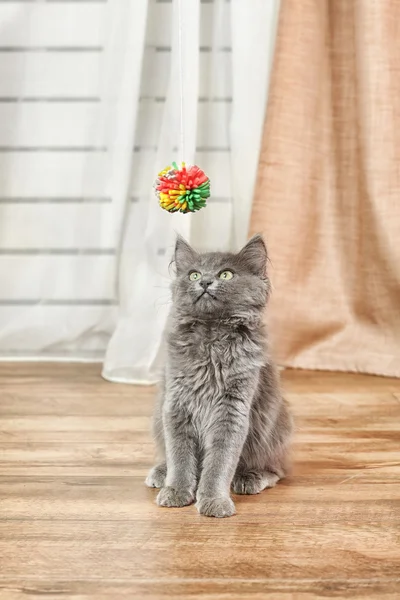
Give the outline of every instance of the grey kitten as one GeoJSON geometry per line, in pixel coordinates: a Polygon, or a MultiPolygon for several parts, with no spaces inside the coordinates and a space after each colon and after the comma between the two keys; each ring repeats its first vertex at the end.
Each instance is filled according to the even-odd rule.
{"type": "Polygon", "coordinates": [[[173,305],[167,336],[168,353],[163,388],[155,414],[154,425],[155,438],[163,461],[151,470],[146,480],[148,487],[161,488],[156,500],[160,506],[179,507],[191,504],[196,499],[196,506],[201,514],[216,517],[232,516],[236,509],[230,495],[230,487],[236,494],[256,494],[276,484],[287,473],[287,461],[292,422],[280,391],[278,373],[268,356],[265,331],[262,323],[263,313],[270,291],[270,284],[266,274],[267,252],[262,236],[254,236],[238,254],[218,253],[197,254],[181,237],[177,239],[175,253],[177,275],[172,286],[173,305]]]}

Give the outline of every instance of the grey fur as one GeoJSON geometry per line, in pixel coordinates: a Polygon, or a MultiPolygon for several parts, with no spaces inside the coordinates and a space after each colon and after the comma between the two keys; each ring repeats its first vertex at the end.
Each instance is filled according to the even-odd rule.
{"type": "Polygon", "coordinates": [[[292,424],[286,404],[281,395],[278,374],[268,355],[266,335],[262,321],[263,312],[270,292],[270,284],[266,273],[267,251],[261,236],[254,236],[238,254],[222,253],[197,254],[181,237],[176,241],[175,258],[177,274],[172,286],[173,305],[167,335],[168,356],[164,382],[155,414],[154,431],[158,449],[164,460],[151,470],[146,480],[147,486],[161,488],[156,501],[160,506],[179,507],[195,502],[200,514],[217,517],[232,516],[236,509],[230,495],[230,487],[236,494],[256,494],[276,484],[287,473],[287,460],[292,424]],[[223,280],[218,277],[226,269],[233,273],[233,279],[223,280]],[[189,278],[192,271],[200,272],[199,280],[192,282],[189,278]]]}

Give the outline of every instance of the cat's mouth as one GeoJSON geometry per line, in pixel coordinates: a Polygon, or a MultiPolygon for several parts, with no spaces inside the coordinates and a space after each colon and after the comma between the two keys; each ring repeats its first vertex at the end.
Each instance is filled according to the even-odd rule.
{"type": "Polygon", "coordinates": [[[207,296],[213,299],[214,300],[218,300],[218,298],[212,293],[208,290],[204,290],[196,299],[194,303],[196,304],[197,302],[205,296],[207,296]]]}

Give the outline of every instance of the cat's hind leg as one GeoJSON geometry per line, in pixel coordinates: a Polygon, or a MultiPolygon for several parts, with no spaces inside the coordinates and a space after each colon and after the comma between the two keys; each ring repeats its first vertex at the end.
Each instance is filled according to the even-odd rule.
{"type": "Polygon", "coordinates": [[[260,444],[255,444],[250,436],[246,443],[232,482],[232,488],[235,494],[257,494],[266,489],[273,487],[288,474],[289,465],[287,440],[282,440],[283,443],[270,447],[266,442],[264,446],[264,452],[259,452],[260,444]]]}
{"type": "Polygon", "coordinates": [[[290,443],[292,428],[292,421],[285,402],[278,397],[272,398],[269,408],[274,408],[275,401],[275,414],[271,413],[264,401],[265,396],[259,396],[254,406],[248,434],[232,483],[232,490],[238,494],[257,494],[265,489],[274,487],[279,480],[284,479],[290,469],[290,443]]]}
{"type": "Polygon", "coordinates": [[[160,488],[164,487],[166,477],[167,473],[167,469],[166,462],[162,462],[152,468],[147,477],[145,483],[148,487],[155,488],[160,488]]]}
{"type": "Polygon", "coordinates": [[[252,448],[250,443],[245,447],[234,476],[232,483],[232,490],[237,494],[257,494],[266,489],[274,487],[280,480],[285,478],[288,472],[287,447],[283,446],[269,450],[264,456],[257,455],[252,448]]]}
{"type": "Polygon", "coordinates": [[[153,421],[153,434],[157,448],[157,454],[160,462],[151,469],[145,481],[146,485],[151,488],[160,488],[164,487],[167,474],[167,467],[165,459],[165,447],[164,430],[162,414],[162,408],[164,400],[164,383],[163,381],[160,387],[160,392],[156,400],[153,421]]]}
{"type": "Polygon", "coordinates": [[[232,489],[235,494],[246,494],[250,495],[257,494],[264,490],[264,489],[274,487],[280,478],[277,474],[269,471],[257,472],[251,471],[237,472],[234,477],[232,484],[232,489]]]}

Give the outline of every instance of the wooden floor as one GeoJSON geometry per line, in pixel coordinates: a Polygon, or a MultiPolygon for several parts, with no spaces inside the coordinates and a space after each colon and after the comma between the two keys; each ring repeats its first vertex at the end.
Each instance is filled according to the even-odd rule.
{"type": "Polygon", "coordinates": [[[285,388],[296,419],[295,462],[293,475],[275,488],[255,497],[236,497],[237,517],[219,520],[199,516],[193,506],[182,509],[161,509],[154,504],[155,491],[145,488],[143,480],[152,462],[153,446],[148,433],[154,389],[103,382],[98,365],[1,364],[0,377],[0,599],[40,599],[109,600],[113,599],[244,600],[315,598],[400,598],[400,381],[362,376],[287,371],[283,376],[285,388]]]}

